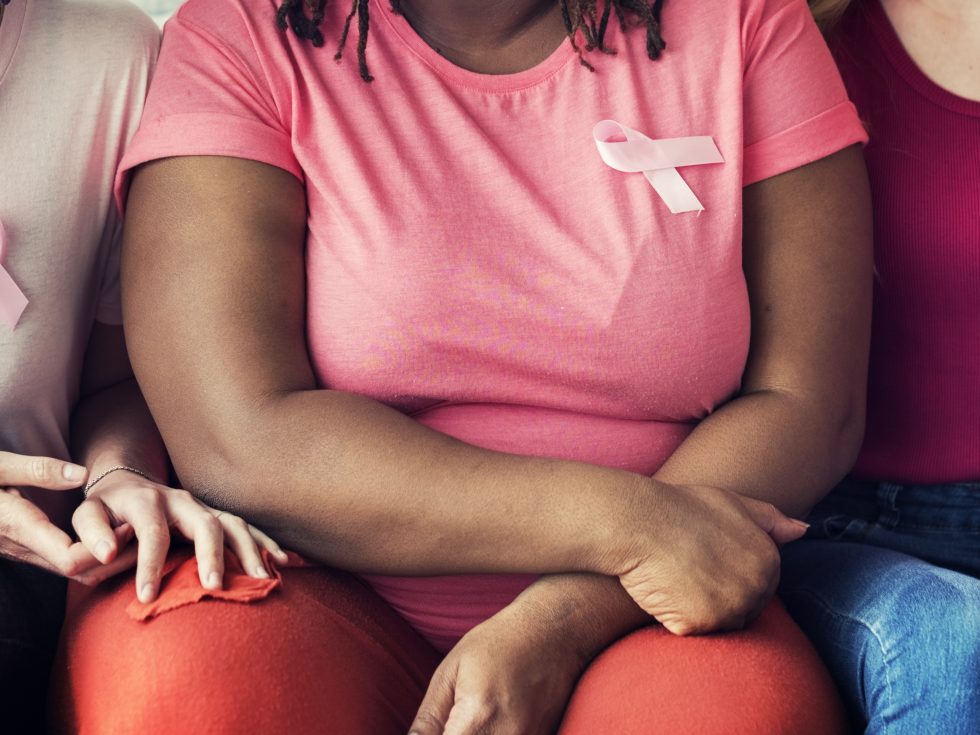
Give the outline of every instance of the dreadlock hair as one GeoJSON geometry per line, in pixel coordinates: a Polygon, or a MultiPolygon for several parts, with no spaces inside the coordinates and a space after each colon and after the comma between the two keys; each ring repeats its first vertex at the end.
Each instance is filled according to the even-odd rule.
{"type": "MultiPolygon", "coordinates": [[[[583,54],[594,49],[606,54],[616,54],[615,50],[606,46],[604,40],[611,14],[614,13],[622,31],[634,26],[643,26],[646,30],[646,48],[648,57],[652,60],[659,58],[666,45],[661,33],[661,10],[665,0],[655,0],[651,3],[641,0],[604,0],[601,15],[598,9],[599,0],[557,0],[568,38],[582,65],[591,71],[596,71],[583,54]],[[583,50],[575,37],[580,31],[586,43],[583,50]]],[[[297,37],[309,41],[317,48],[324,46],[324,38],[319,26],[323,21],[328,0],[282,0],[276,12],[276,25],[284,32],[291,28],[297,37]]],[[[359,74],[365,82],[373,81],[365,58],[369,26],[369,0],[351,0],[351,5],[340,34],[338,48],[334,57],[338,62],[342,57],[353,20],[357,17],[358,35],[357,54],[359,74]]],[[[401,13],[400,0],[389,0],[393,12],[401,13]]]]}

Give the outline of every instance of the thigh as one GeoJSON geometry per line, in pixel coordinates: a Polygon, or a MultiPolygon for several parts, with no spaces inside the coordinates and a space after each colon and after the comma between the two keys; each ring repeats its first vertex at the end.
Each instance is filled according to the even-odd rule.
{"type": "Polygon", "coordinates": [[[817,647],[836,680],[855,719],[866,724],[869,733],[918,733],[923,732],[980,733],[980,580],[890,549],[855,543],[808,539],[788,546],[783,553],[783,580],[780,593],[792,614],[817,647]]]}
{"type": "Polygon", "coordinates": [[[14,733],[41,733],[50,669],[64,612],[65,580],[35,567],[0,559],[0,708],[3,731],[14,733]]]}
{"type": "Polygon", "coordinates": [[[210,735],[337,732],[352,735],[403,735],[407,730],[438,660],[438,654],[356,577],[324,568],[284,569],[283,585],[266,598],[249,604],[209,600],[175,609],[143,623],[127,617],[126,608],[134,598],[131,576],[71,599],[56,670],[52,714],[56,731],[96,735],[202,732],[210,735]]]}
{"type": "Polygon", "coordinates": [[[645,628],[619,641],[598,657],[584,674],[570,702],[559,735],[583,735],[608,732],[620,735],[715,735],[720,732],[729,735],[808,735],[830,735],[843,732],[843,713],[834,686],[813,649],[778,601],[774,601],[757,621],[744,631],[699,637],[675,637],[659,626],[645,628]]]}

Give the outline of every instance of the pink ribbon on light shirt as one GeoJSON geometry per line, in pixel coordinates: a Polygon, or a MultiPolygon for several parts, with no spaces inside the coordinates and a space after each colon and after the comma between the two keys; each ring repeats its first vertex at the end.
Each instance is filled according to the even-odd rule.
{"type": "Polygon", "coordinates": [[[602,120],[593,127],[593,136],[600,156],[605,163],[615,170],[629,173],[642,172],[673,214],[704,210],[703,206],[677,170],[677,167],[717,163],[722,163],[724,159],[710,136],[697,136],[654,140],[613,120],[602,120]]]}
{"type": "Polygon", "coordinates": [[[0,318],[11,330],[15,328],[29,301],[2,264],[7,250],[7,236],[1,220],[0,223],[0,318]]]}

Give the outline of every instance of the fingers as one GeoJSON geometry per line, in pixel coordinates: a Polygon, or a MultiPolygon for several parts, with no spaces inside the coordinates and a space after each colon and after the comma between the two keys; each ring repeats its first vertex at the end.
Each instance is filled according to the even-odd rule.
{"type": "Polygon", "coordinates": [[[73,548],[73,542],[65,532],[53,524],[39,508],[29,501],[18,495],[2,492],[0,496],[0,534],[39,559],[44,560],[45,564],[39,565],[61,575],[70,577],[76,574],[88,559],[95,561],[84,547],[81,549],[73,548]]]}
{"type": "Polygon", "coordinates": [[[221,590],[224,571],[224,531],[220,522],[208,509],[197,501],[187,490],[166,490],[165,497],[169,517],[176,528],[189,540],[194,543],[200,582],[205,589],[221,590]]]}
{"type": "Polygon", "coordinates": [[[491,716],[488,712],[485,703],[482,708],[479,702],[473,701],[468,702],[456,702],[450,713],[443,731],[443,735],[488,735],[492,732],[490,720],[491,716]]]}
{"type": "Polygon", "coordinates": [[[455,667],[450,668],[448,659],[436,669],[417,714],[409,730],[410,735],[443,735],[453,709],[455,693],[455,667]]]}
{"type": "Polygon", "coordinates": [[[806,523],[786,516],[770,503],[743,496],[739,496],[743,506],[757,525],[770,536],[778,546],[801,538],[809,527],[806,523]]]}
{"type": "Polygon", "coordinates": [[[163,507],[163,502],[155,490],[144,491],[139,488],[134,488],[126,504],[117,515],[127,521],[132,527],[137,540],[137,557],[136,588],[138,600],[145,603],[152,601],[158,593],[160,581],[170,543],[170,536],[167,517],[163,507]]]}
{"type": "Polygon", "coordinates": [[[226,512],[216,512],[215,517],[222,526],[224,534],[224,541],[235,554],[241,563],[243,568],[248,575],[257,578],[269,578],[270,574],[261,556],[259,545],[252,532],[252,527],[239,517],[226,512]]]}
{"type": "Polygon", "coordinates": [[[113,531],[109,515],[105,506],[101,501],[95,498],[89,498],[82,502],[75,511],[72,518],[72,525],[81,541],[94,557],[104,564],[108,563],[114,558],[118,548],[116,535],[113,531]]]}
{"type": "Polygon", "coordinates": [[[30,486],[52,490],[68,490],[77,488],[83,485],[88,475],[86,468],[67,462],[52,458],[20,455],[6,452],[0,452],[0,485],[21,486],[30,486]]]}
{"type": "Polygon", "coordinates": [[[277,542],[255,526],[249,525],[248,527],[252,536],[262,549],[268,551],[279,564],[289,564],[289,556],[281,547],[277,542]]]}
{"type": "Polygon", "coordinates": [[[133,532],[130,526],[126,525],[115,529],[117,544],[123,551],[108,564],[99,564],[75,576],[75,580],[87,586],[94,586],[112,577],[133,567],[137,563],[138,555],[138,545],[127,545],[132,538],[133,532]]]}

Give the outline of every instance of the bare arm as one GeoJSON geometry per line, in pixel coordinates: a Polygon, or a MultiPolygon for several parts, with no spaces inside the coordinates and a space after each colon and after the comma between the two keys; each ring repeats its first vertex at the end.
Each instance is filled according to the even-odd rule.
{"type": "Polygon", "coordinates": [[[213,504],[240,512],[309,556],[354,571],[410,575],[464,572],[536,572],[591,571],[619,575],[673,549],[679,513],[692,519],[720,512],[733,524],[710,553],[688,546],[702,568],[724,563],[733,547],[752,557],[742,588],[765,592],[775,560],[768,539],[739,500],[720,491],[710,499],[687,496],[647,477],[581,463],[509,455],[480,449],[434,431],[369,398],[316,387],[305,344],[304,247],[306,216],[302,186],[292,175],[260,163],[216,157],[191,157],[156,161],[137,172],[130,195],[123,268],[127,332],[136,371],[183,482],[213,504]]]}
{"type": "Polygon", "coordinates": [[[277,545],[263,533],[228,514],[218,515],[185,492],[167,487],[169,467],[163,443],[132,374],[122,328],[95,323],[89,342],[81,379],[81,399],[72,417],[73,452],[89,469],[89,476],[95,483],[74,513],[72,523],[82,543],[103,565],[81,575],[80,581],[95,584],[136,564],[136,590],[145,603],[156,596],[171,539],[170,528],[194,543],[201,583],[208,588],[221,588],[224,568],[223,544],[234,550],[250,576],[269,577],[259,552],[261,546],[281,555],[277,545]],[[137,546],[125,548],[130,538],[124,529],[131,528],[138,541],[137,546]]]}
{"type": "Polygon", "coordinates": [[[476,448],[424,427],[393,409],[361,396],[317,388],[305,348],[304,251],[306,216],[302,186],[293,176],[264,164],[225,158],[179,158],[150,163],[136,174],[131,190],[124,251],[124,290],[128,337],[135,368],[182,481],[216,505],[233,509],[271,529],[280,540],[312,557],[354,571],[407,574],[495,571],[563,571],[601,567],[594,551],[606,542],[598,537],[614,526],[613,516],[634,496],[656,493],[656,482],[630,473],[575,463],[508,455],[476,448]]]}
{"type": "MultiPolygon", "coordinates": [[[[744,267],[750,292],[753,322],[752,344],[741,395],[700,424],[658,473],[657,478],[680,485],[717,486],[767,500],[792,513],[805,511],[848,469],[861,441],[870,316],[871,248],[866,178],[859,150],[853,149],[750,187],[745,193],[744,267]]],[[[594,574],[553,574],[542,577],[499,614],[467,635],[438,669],[411,729],[420,735],[441,734],[461,695],[492,697],[495,708],[462,715],[480,721],[491,710],[499,722],[556,721],[578,675],[603,648],[651,620],[616,579],[594,574]],[[531,699],[506,687],[528,688],[541,681],[553,682],[553,689],[531,699]]]]}
{"type": "Polygon", "coordinates": [[[870,197],[861,150],[856,146],[809,165],[758,183],[745,189],[743,263],[751,302],[751,347],[739,397],[704,420],[655,475],[664,482],[715,486],[770,502],[789,515],[801,517],[851,468],[863,438],[871,311],[872,263],[870,197]]]}
{"type": "Polygon", "coordinates": [[[126,351],[122,328],[95,323],[87,348],[81,383],[81,398],[72,418],[73,456],[89,469],[90,478],[94,478],[110,467],[124,465],[139,469],[158,482],[165,482],[169,469],[163,444],[136,384],[126,351]]]}
{"type": "MultiPolygon", "coordinates": [[[[741,395],[704,420],[657,473],[656,478],[671,484],[720,487],[766,501],[793,516],[801,516],[849,470],[863,437],[866,376],[870,330],[872,259],[869,194],[861,151],[855,147],[810,165],[756,184],[745,190],[744,264],[752,308],[752,342],[741,395]]],[[[518,601],[536,615],[541,609],[568,610],[560,619],[563,630],[575,629],[578,648],[590,656],[650,619],[625,592],[617,580],[594,575],[550,575],[529,588],[518,601]],[[602,615],[575,615],[580,610],[602,611],[602,615]]]]}

